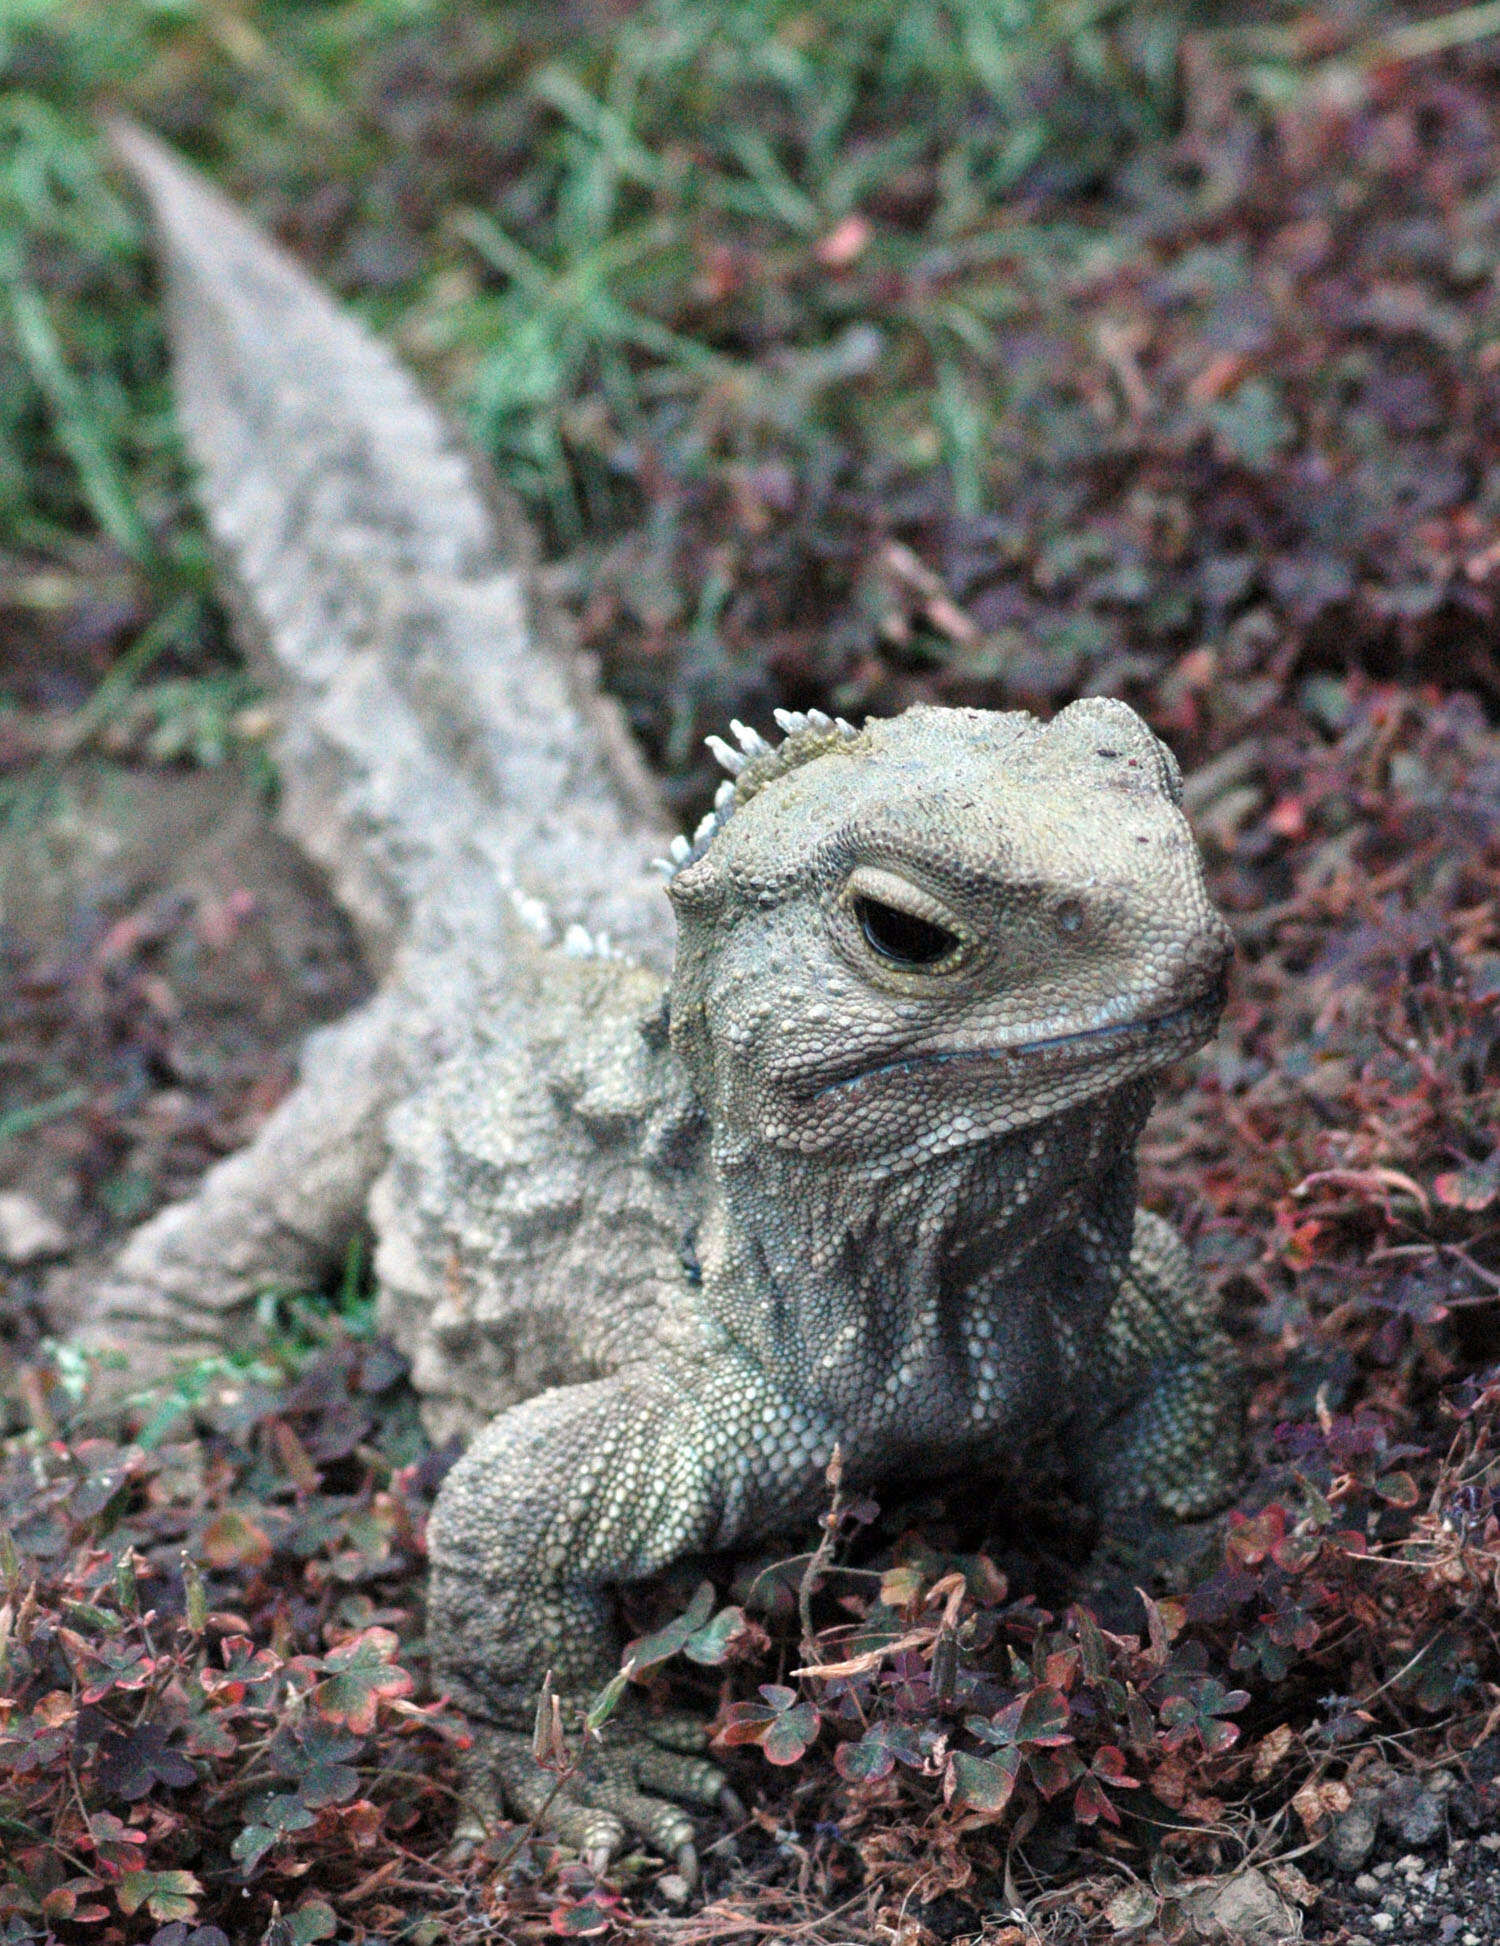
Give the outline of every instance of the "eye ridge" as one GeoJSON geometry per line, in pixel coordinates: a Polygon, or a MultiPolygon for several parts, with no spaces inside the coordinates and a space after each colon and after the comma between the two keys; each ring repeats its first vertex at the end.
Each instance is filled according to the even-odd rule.
{"type": "Polygon", "coordinates": [[[866,941],[877,954],[893,963],[910,967],[929,967],[947,958],[961,943],[958,937],[946,928],[863,893],[854,900],[854,909],[866,941]]]}

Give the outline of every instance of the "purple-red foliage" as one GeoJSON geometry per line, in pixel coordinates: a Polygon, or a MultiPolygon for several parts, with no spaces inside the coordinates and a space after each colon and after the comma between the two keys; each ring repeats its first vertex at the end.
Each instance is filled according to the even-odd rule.
{"type": "Polygon", "coordinates": [[[443,1900],[443,1881],[429,1861],[448,1824],[457,1722],[440,1704],[412,1701],[413,1607],[425,1509],[438,1470],[429,1462],[393,1467],[377,1448],[397,1440],[399,1363],[380,1347],[347,1344],[325,1353],[286,1390],[226,1381],[177,1441],[146,1449],[58,1427],[65,1396],[39,1373],[32,1397],[43,1426],[0,1468],[0,1569],[0,1938],[203,1946],[261,1935],[279,1907],[284,1946],[334,1936],[364,1938],[443,1900]]]}

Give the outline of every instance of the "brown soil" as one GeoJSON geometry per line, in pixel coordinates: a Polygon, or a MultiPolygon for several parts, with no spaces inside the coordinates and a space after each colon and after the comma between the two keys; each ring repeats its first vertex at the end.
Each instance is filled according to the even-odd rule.
{"type": "MultiPolygon", "coordinates": [[[[244,1143],[291,1085],[300,1041],[310,1028],[343,1014],[366,988],[350,933],[314,874],[274,829],[264,790],[242,763],[206,768],[121,764],[86,756],[41,771],[27,800],[0,827],[0,1192],[18,1195],[63,1233],[69,1256],[96,1250],[189,1186],[210,1162],[244,1143]]],[[[29,1331],[42,1264],[0,1268],[0,1329],[29,1331]]]]}

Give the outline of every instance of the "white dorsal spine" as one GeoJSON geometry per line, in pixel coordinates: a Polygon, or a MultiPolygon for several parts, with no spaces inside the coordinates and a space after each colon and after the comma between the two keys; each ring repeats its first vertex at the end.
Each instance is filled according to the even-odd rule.
{"type": "MultiPolygon", "coordinates": [[[[710,735],[705,738],[705,744],[720,765],[728,772],[731,779],[737,776],[749,760],[747,755],[735,749],[722,738],[716,735],[710,735]]],[[[731,782],[727,787],[732,791],[733,787],[731,782]]]]}
{"type": "MultiPolygon", "coordinates": [[[[690,840],[680,835],[672,841],[669,858],[653,861],[669,880],[687,865],[699,859],[734,812],[740,797],[739,778],[757,760],[786,750],[786,743],[774,747],[757,730],[734,718],[729,726],[738,748],[717,734],[705,737],[705,745],[729,775],[717,787],[711,811],[700,820],[690,840]]],[[[815,708],[802,712],[777,707],[772,713],[787,742],[806,735],[817,740],[817,748],[806,753],[810,757],[825,752],[830,736],[852,741],[860,732],[842,718],[834,718],[815,708]]]]}

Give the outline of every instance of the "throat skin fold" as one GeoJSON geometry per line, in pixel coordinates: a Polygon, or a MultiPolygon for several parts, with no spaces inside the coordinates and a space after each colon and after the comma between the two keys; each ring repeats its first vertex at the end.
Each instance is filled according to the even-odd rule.
{"type": "Polygon", "coordinates": [[[1136,1184],[1135,1145],[1154,1095],[1150,1080],[1137,1080],[1053,1117],[920,1160],[850,1170],[847,1157],[815,1157],[720,1131],[712,1150],[714,1194],[699,1241],[705,1311],[785,1395],[826,1419],[849,1457],[875,1444],[888,1464],[893,1441],[909,1444],[913,1459],[986,1453],[1026,1435],[1038,1420],[1037,1403],[1056,1408],[1058,1393],[1035,1383],[1039,1361],[1064,1385],[1075,1375],[1104,1324],[1129,1258],[1136,1184]]]}

